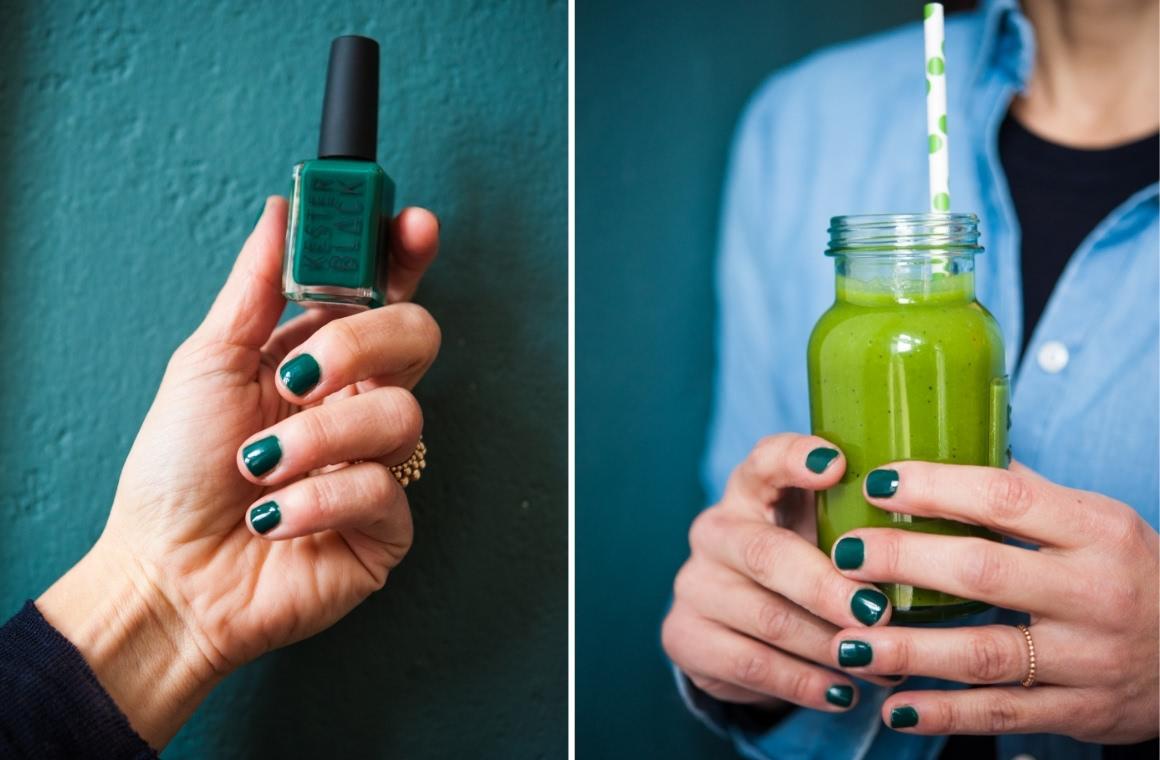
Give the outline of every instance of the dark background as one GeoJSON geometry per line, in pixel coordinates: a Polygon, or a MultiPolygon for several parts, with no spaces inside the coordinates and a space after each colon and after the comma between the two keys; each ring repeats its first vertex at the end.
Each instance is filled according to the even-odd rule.
{"type": "Polygon", "coordinates": [[[151,0],[0,0],[0,516],[0,619],[6,618],[79,559],[104,525],[120,469],[173,348],[197,325],[227,273],[267,194],[288,192],[292,164],[315,154],[330,38],[360,32],[382,43],[379,161],[398,184],[400,203],[428,206],[442,217],[442,253],[417,297],[440,321],[444,339],[441,357],[419,389],[430,449],[428,475],[410,490],[416,530],[414,549],[383,590],[326,633],[263,658],[227,679],[165,752],[168,758],[554,758],[566,756],[567,738],[567,3],[529,0],[498,3],[455,0],[192,0],[158,3],[151,0]]]}
{"type": "Polygon", "coordinates": [[[576,452],[577,753],[584,758],[692,758],[729,756],[730,750],[684,711],[658,640],[674,573],[687,554],[687,524],[705,504],[698,477],[711,397],[714,313],[712,273],[720,193],[731,132],[747,98],[769,73],[819,47],[922,18],[922,2],[837,0],[823,3],[745,1],[695,2],[576,0],[576,452]]]}

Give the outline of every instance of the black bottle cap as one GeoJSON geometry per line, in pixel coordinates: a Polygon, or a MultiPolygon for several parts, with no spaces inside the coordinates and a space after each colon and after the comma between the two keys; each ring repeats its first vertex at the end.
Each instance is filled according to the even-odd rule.
{"type": "Polygon", "coordinates": [[[379,81],[379,45],[374,39],[354,35],[335,38],[331,46],[319,141],[319,158],[347,158],[375,162],[377,155],[377,128],[379,81]]]}

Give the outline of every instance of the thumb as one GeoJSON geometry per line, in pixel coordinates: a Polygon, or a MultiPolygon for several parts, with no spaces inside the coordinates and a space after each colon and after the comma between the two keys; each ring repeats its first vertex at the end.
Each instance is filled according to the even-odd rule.
{"type": "Polygon", "coordinates": [[[287,209],[286,199],[272,195],[267,200],[258,222],[243,246],[228,278],[196,333],[203,341],[226,342],[257,350],[268,340],[280,317],[286,302],[282,294],[281,272],[287,209]]]}

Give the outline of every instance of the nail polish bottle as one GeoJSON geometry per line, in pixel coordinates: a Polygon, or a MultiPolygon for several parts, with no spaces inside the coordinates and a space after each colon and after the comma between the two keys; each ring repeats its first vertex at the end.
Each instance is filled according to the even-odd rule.
{"type": "Polygon", "coordinates": [[[370,309],[385,304],[386,280],[385,252],[394,202],[395,184],[376,162],[379,73],[379,46],[374,40],[359,36],[337,37],[331,45],[317,159],[303,161],[294,167],[285,246],[283,281],[284,296],[305,306],[333,304],[370,309]]]}

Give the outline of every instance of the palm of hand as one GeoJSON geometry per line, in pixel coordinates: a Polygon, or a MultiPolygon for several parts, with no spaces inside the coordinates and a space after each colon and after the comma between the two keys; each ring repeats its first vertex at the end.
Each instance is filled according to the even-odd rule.
{"type": "MultiPolygon", "coordinates": [[[[357,531],[329,531],[278,542],[256,539],[245,525],[245,510],[269,490],[245,480],[237,470],[235,455],[244,438],[298,411],[275,390],[275,368],[282,357],[221,343],[204,346],[186,344],[176,353],[125,465],[106,533],[128,544],[121,553],[137,562],[196,633],[215,668],[223,673],[267,650],[300,640],[327,628],[383,584],[389,567],[397,563],[405,549],[392,548],[357,531]]],[[[334,396],[358,393],[352,385],[334,396]]]]}

